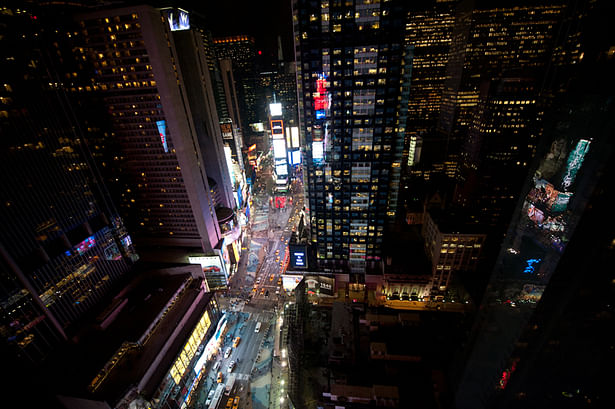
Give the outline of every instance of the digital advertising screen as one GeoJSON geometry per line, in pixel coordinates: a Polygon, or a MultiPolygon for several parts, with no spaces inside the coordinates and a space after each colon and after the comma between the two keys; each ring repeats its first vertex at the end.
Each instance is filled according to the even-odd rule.
{"type": "Polygon", "coordinates": [[[290,261],[290,266],[293,268],[308,268],[307,253],[307,247],[304,245],[295,245],[289,245],[290,261]]]}
{"type": "Polygon", "coordinates": [[[282,104],[280,103],[271,103],[269,106],[271,116],[273,117],[282,116],[282,104]]]}
{"type": "Polygon", "coordinates": [[[290,130],[292,144],[290,145],[294,148],[300,148],[299,132],[299,128],[297,127],[291,127],[290,130]]]}
{"type": "Polygon", "coordinates": [[[221,123],[220,126],[223,139],[228,140],[232,140],[233,138],[232,123],[221,123]]]}
{"type": "Polygon", "coordinates": [[[291,163],[292,165],[296,165],[301,163],[301,151],[297,150],[292,152],[291,153],[291,163]]]}
{"type": "Polygon", "coordinates": [[[180,9],[169,9],[165,11],[166,17],[170,27],[171,31],[177,31],[186,30],[190,29],[189,19],[189,15],[187,11],[180,9]]]}
{"type": "Polygon", "coordinates": [[[320,141],[314,141],[316,142],[312,142],[312,158],[315,160],[323,160],[324,158],[324,142],[320,141]]]}
{"type": "Polygon", "coordinates": [[[283,176],[289,175],[288,174],[288,168],[286,164],[282,164],[284,165],[276,165],[275,170],[276,175],[283,176]]]}
{"type": "Polygon", "coordinates": [[[164,149],[165,153],[168,153],[168,148],[166,136],[167,134],[166,127],[166,123],[165,119],[160,121],[156,121],[156,123],[161,141],[164,149]]]}
{"type": "Polygon", "coordinates": [[[208,286],[210,290],[221,289],[226,288],[227,284],[225,270],[222,264],[221,257],[217,256],[192,256],[188,257],[188,262],[192,264],[200,264],[203,270],[208,286]]]}
{"type": "Polygon", "coordinates": [[[282,158],[286,159],[287,154],[286,151],[286,145],[284,140],[282,139],[273,139],[274,158],[282,158]]]}

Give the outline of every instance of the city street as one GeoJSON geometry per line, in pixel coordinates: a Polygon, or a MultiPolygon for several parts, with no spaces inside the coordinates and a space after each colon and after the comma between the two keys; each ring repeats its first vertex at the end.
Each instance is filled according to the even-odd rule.
{"type": "Polygon", "coordinates": [[[225,312],[226,327],[219,351],[214,360],[203,369],[208,371],[202,378],[190,407],[200,409],[232,408],[234,398],[239,397],[238,408],[249,408],[264,409],[270,407],[270,401],[280,402],[283,390],[278,384],[280,377],[279,363],[274,355],[274,347],[280,327],[277,323],[286,297],[282,284],[282,275],[286,260],[287,245],[300,210],[303,206],[303,194],[275,194],[269,170],[263,170],[255,182],[251,218],[246,230],[247,234],[238,271],[231,279],[229,291],[219,294],[220,309],[225,312]],[[235,379],[229,394],[223,394],[215,407],[215,400],[207,406],[208,396],[212,398],[218,385],[218,372],[222,373],[221,384],[226,384],[235,379]],[[276,195],[287,197],[284,208],[275,208],[276,195]],[[241,337],[238,346],[232,347],[237,337],[241,337]],[[231,355],[225,358],[225,351],[231,347],[231,355]],[[228,365],[235,361],[235,367],[230,371],[228,365]],[[293,195],[292,205],[289,199],[293,195]]]}

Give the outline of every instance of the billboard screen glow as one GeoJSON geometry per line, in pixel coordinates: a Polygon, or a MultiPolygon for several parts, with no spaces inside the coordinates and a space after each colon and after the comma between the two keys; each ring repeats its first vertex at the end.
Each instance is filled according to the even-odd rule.
{"type": "Polygon", "coordinates": [[[165,152],[168,153],[168,147],[166,137],[166,121],[164,120],[160,120],[162,121],[157,121],[156,123],[161,141],[165,152]]]}
{"type": "Polygon", "coordinates": [[[298,150],[292,152],[292,156],[291,163],[292,165],[296,165],[301,163],[301,152],[298,150]]]}
{"type": "Polygon", "coordinates": [[[287,165],[283,164],[285,165],[276,165],[276,171],[275,169],[276,174],[280,176],[284,176],[288,175],[287,165]]]}
{"type": "Polygon", "coordinates": [[[298,148],[300,147],[299,136],[299,128],[297,127],[291,127],[290,129],[292,145],[290,145],[294,148],[298,148]]]}
{"type": "Polygon", "coordinates": [[[314,141],[316,142],[312,142],[312,158],[315,160],[322,160],[324,157],[324,145],[322,141],[314,141]]]}
{"type": "Polygon", "coordinates": [[[277,139],[284,138],[284,125],[282,120],[272,120],[270,123],[270,127],[273,139],[277,139]]]}
{"type": "Polygon", "coordinates": [[[270,113],[272,117],[281,116],[282,116],[282,104],[280,103],[273,103],[269,105],[270,113]]]}
{"type": "Polygon", "coordinates": [[[274,154],[274,158],[283,158],[285,159],[287,155],[286,152],[286,148],[285,141],[282,139],[274,139],[273,142],[274,154]]]}

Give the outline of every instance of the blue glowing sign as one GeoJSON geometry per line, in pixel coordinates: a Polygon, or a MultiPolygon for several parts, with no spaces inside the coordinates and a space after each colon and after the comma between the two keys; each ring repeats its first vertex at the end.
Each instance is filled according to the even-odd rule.
{"type": "Polygon", "coordinates": [[[304,252],[300,252],[296,251],[298,252],[293,252],[293,265],[297,267],[304,267],[305,265],[305,254],[304,252]]]}
{"type": "Polygon", "coordinates": [[[161,140],[164,150],[164,151],[168,153],[168,148],[166,136],[166,123],[165,119],[160,121],[156,121],[156,123],[161,140]]]}
{"type": "Polygon", "coordinates": [[[533,274],[535,271],[536,266],[539,264],[542,259],[537,259],[531,258],[533,259],[527,259],[526,262],[527,264],[524,269],[523,273],[528,274],[533,274]]]}
{"type": "Polygon", "coordinates": [[[326,115],[325,110],[318,110],[314,113],[316,114],[316,119],[320,119],[325,118],[326,115]]]}

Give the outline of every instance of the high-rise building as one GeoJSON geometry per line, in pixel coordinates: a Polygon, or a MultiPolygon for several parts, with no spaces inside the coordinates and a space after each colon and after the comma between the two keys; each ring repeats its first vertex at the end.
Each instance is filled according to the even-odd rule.
{"type": "Polygon", "coordinates": [[[355,3],[322,1],[314,2],[298,0],[293,5],[298,87],[299,111],[305,154],[304,164],[312,240],[316,247],[319,264],[327,269],[364,274],[372,262],[379,262],[385,226],[396,214],[410,81],[411,53],[404,45],[405,13],[401,2],[374,2],[366,0],[355,3]]]}
{"type": "Polygon", "coordinates": [[[257,117],[255,108],[256,96],[256,69],[255,65],[256,55],[256,51],[254,38],[246,35],[240,35],[228,37],[214,38],[214,45],[216,56],[220,59],[230,59],[232,62],[232,67],[235,80],[237,84],[236,90],[238,95],[242,121],[241,127],[244,134],[247,130],[249,124],[257,121],[257,117]]]}
{"type": "MultiPolygon", "coordinates": [[[[546,70],[553,56],[558,54],[556,49],[558,33],[566,12],[566,6],[559,0],[542,3],[532,0],[522,0],[497,4],[475,0],[465,0],[457,6],[444,88],[437,128],[446,141],[445,146],[448,156],[457,164],[459,160],[459,152],[465,140],[468,127],[471,125],[473,112],[479,104],[481,84],[495,77],[508,76],[521,70],[532,70],[534,89],[539,89],[543,83],[546,70]]],[[[451,176],[457,176],[457,169],[451,176]]]]}
{"type": "Polygon", "coordinates": [[[0,166],[3,176],[1,184],[0,235],[0,327],[3,334],[2,350],[9,348],[9,366],[15,368],[17,378],[22,369],[27,373],[30,363],[41,362],[58,343],[72,335],[73,325],[89,311],[129,269],[137,257],[131,239],[107,190],[86,141],[86,135],[93,135],[97,132],[87,128],[88,113],[73,103],[69,89],[78,79],[72,74],[77,68],[72,52],[74,29],[64,15],[54,14],[54,8],[20,5],[3,7],[1,15],[1,60],[2,84],[0,88],[0,166]]]}
{"type": "Polygon", "coordinates": [[[541,129],[539,120],[542,114],[539,104],[539,91],[534,76],[518,76],[517,77],[495,78],[482,84],[478,103],[474,110],[460,154],[460,173],[454,200],[456,204],[469,209],[474,209],[475,217],[483,224],[497,229],[509,220],[535,152],[541,129]]]}
{"type": "Polygon", "coordinates": [[[189,30],[189,16],[182,12],[169,10],[165,12],[148,6],[139,6],[97,11],[77,16],[85,42],[79,50],[84,57],[91,60],[96,71],[93,81],[98,84],[111,119],[120,150],[112,165],[122,169],[122,193],[120,205],[127,216],[127,222],[135,231],[135,239],[145,245],[177,246],[200,249],[207,253],[216,248],[223,239],[211,195],[210,180],[219,174],[220,180],[214,180],[220,188],[221,205],[230,206],[231,199],[225,189],[227,171],[219,169],[208,175],[207,168],[226,167],[226,161],[220,157],[219,130],[215,108],[207,95],[212,91],[202,84],[195,67],[181,65],[204,57],[205,53],[195,41],[195,36],[186,35],[181,39],[173,35],[174,30],[189,30]]]}
{"type": "MultiPolygon", "coordinates": [[[[579,342],[580,350],[574,350],[575,341],[563,336],[562,330],[569,333],[595,331],[612,316],[612,307],[609,303],[594,304],[585,296],[609,291],[600,285],[612,285],[609,262],[612,258],[612,214],[602,200],[608,200],[613,170],[615,108],[613,104],[615,89],[611,73],[613,69],[612,29],[608,21],[613,9],[612,2],[582,2],[575,14],[584,18],[580,21],[583,28],[577,47],[584,57],[569,77],[566,91],[553,99],[544,116],[543,132],[531,170],[524,185],[483,299],[472,334],[464,367],[460,374],[455,401],[458,408],[505,407],[537,407],[540,401],[546,406],[576,407],[594,402],[599,406],[609,407],[613,400],[609,385],[602,384],[600,372],[586,362],[560,353],[569,351],[580,355],[594,346],[579,342]],[[548,373],[555,378],[544,377],[545,385],[530,385],[539,375],[548,373]],[[570,367],[557,371],[563,360],[570,362],[570,367]],[[546,352],[543,361],[537,356],[542,349],[546,352]],[[570,320],[560,314],[571,310],[570,320]],[[509,383],[515,388],[507,392],[509,383]]],[[[597,341],[589,359],[597,363],[600,357],[612,360],[612,347],[597,341]]]]}
{"type": "Polygon", "coordinates": [[[445,79],[452,33],[455,20],[455,6],[458,0],[447,0],[443,1],[426,1],[414,3],[408,13],[405,37],[406,42],[413,47],[411,92],[408,103],[408,121],[407,132],[414,134],[422,134],[434,128],[438,118],[445,79]]]}

